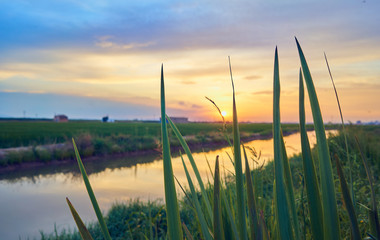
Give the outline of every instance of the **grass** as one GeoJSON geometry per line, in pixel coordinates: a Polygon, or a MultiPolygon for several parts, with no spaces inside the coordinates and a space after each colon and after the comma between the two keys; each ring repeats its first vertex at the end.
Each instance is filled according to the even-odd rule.
{"type": "MultiPolygon", "coordinates": [[[[186,199],[182,201],[189,204],[181,206],[191,215],[190,226],[186,225],[187,220],[180,217],[180,200],[178,202],[171,162],[170,143],[166,120],[161,122],[165,194],[165,203],[167,230],[165,237],[169,239],[183,239],[183,230],[188,238],[217,239],[227,238],[246,239],[304,239],[311,238],[332,239],[351,238],[359,239],[365,236],[374,239],[380,238],[380,228],[378,216],[376,189],[377,183],[370,172],[375,169],[378,159],[371,163],[376,165],[372,170],[369,166],[368,153],[356,135],[349,135],[346,130],[342,135],[345,139],[344,144],[336,144],[334,148],[329,146],[337,142],[327,140],[325,129],[315,87],[303,52],[296,38],[296,43],[300,59],[301,68],[299,80],[300,84],[299,112],[302,147],[302,153],[289,161],[286,152],[280,114],[280,81],[278,52],[276,47],[274,64],[273,117],[274,160],[263,169],[256,169],[250,173],[246,150],[243,150],[246,168],[245,179],[243,174],[240,136],[231,66],[229,62],[232,86],[233,116],[232,130],[233,140],[231,146],[233,153],[232,161],[235,172],[220,179],[218,160],[214,172],[209,168],[215,182],[205,184],[197,177],[198,183],[201,187],[201,192],[197,192],[184,160],[182,160],[190,190],[186,194],[186,199]],[[366,177],[358,177],[352,180],[352,196],[357,195],[357,201],[363,209],[354,207],[344,175],[344,164],[341,165],[339,159],[342,152],[346,154],[355,154],[353,160],[361,158],[363,165],[359,160],[348,163],[350,172],[358,173],[363,170],[364,163],[366,177]],[[309,146],[304,119],[304,81],[308,93],[317,141],[316,147],[311,151],[309,146]],[[347,151],[349,138],[355,138],[356,147],[347,151]],[[355,193],[355,186],[367,187],[367,192],[355,193]],[[308,201],[304,201],[303,192],[306,187],[308,201]],[[330,153],[335,154],[336,166],[332,161],[330,153]],[[369,213],[369,217],[361,217],[363,212],[369,213]],[[209,202],[214,205],[210,214],[209,202]],[[359,224],[357,218],[362,223],[366,220],[366,224],[359,224]],[[258,212],[260,212],[260,220],[258,220],[258,212]],[[360,167],[355,171],[354,166],[360,167]],[[317,199],[310,199],[314,195],[317,199]]],[[[98,218],[103,235],[106,239],[110,238],[104,219],[97,204],[78,152],[75,148],[78,163],[90,198],[98,218]]],[[[191,162],[191,153],[183,137],[165,114],[165,94],[163,68],[161,68],[161,119],[168,119],[177,139],[181,143],[191,162]]],[[[73,214],[82,236],[89,234],[79,217],[73,214]]],[[[149,233],[143,232],[143,238],[154,239],[149,226],[149,233]]],[[[193,170],[197,176],[196,164],[191,164],[193,170]]],[[[253,151],[253,161],[257,157],[253,151]]],[[[74,207],[69,203],[72,212],[74,207]]],[[[151,216],[148,221],[151,226],[151,216]]]]}
{"type": "MultiPolygon", "coordinates": [[[[149,226],[149,208],[151,212],[151,219],[153,231],[153,239],[165,239],[167,232],[165,205],[161,202],[156,201],[152,202],[143,202],[136,200],[124,203],[118,203],[113,205],[105,217],[106,223],[112,239],[139,239],[142,237],[150,235],[149,226]]],[[[366,179],[366,173],[360,159],[360,153],[355,146],[355,141],[354,136],[357,135],[361,145],[366,146],[364,152],[365,156],[369,159],[370,168],[375,172],[380,172],[380,126],[363,126],[347,125],[346,129],[348,133],[348,139],[349,147],[353,147],[353,152],[351,153],[353,169],[353,175],[356,179],[354,189],[358,202],[369,207],[370,191],[368,182],[366,179]]],[[[272,214],[273,187],[274,169],[274,162],[270,162],[264,168],[253,170],[250,175],[253,181],[255,197],[257,208],[263,210],[265,221],[269,224],[268,228],[271,229],[270,222],[272,214]]],[[[300,176],[303,171],[303,162],[301,153],[289,159],[290,166],[293,177],[295,195],[298,200],[296,203],[301,232],[308,239],[312,239],[312,222],[311,213],[308,209],[308,203],[306,198],[301,199],[301,194],[303,186],[300,176]],[[303,221],[303,214],[307,215],[303,221]],[[301,209],[304,204],[304,210],[301,209]]],[[[185,197],[179,200],[179,207],[181,222],[184,222],[195,239],[198,239],[201,234],[195,221],[195,213],[189,199],[185,197]]],[[[341,225],[341,238],[349,238],[351,229],[348,214],[345,212],[339,188],[339,182],[337,182],[338,210],[339,215],[342,220],[341,225]]],[[[337,154],[339,158],[344,160],[346,154],[344,137],[342,131],[338,135],[330,137],[328,140],[330,151],[337,154]]],[[[356,208],[361,237],[370,229],[367,208],[359,204],[356,208]]],[[[81,239],[77,230],[61,229],[57,229],[58,233],[59,239],[81,239]]],[[[99,225],[96,223],[91,223],[86,226],[94,239],[100,239],[102,235],[99,225]]],[[[226,178],[222,178],[224,191],[234,193],[234,180],[231,176],[226,178]]],[[[376,195],[377,203],[380,204],[380,176],[374,174],[374,188],[377,189],[376,195]]],[[[45,234],[45,239],[57,239],[55,233],[45,234]]],[[[213,185],[206,185],[206,191],[208,195],[214,190],[213,185]]],[[[311,149],[310,153],[316,161],[318,159],[316,149],[311,149]]],[[[348,163],[343,160],[343,170],[348,173],[348,163]]],[[[338,179],[337,172],[334,172],[334,179],[338,179]]],[[[199,191],[198,195],[199,199],[201,195],[199,191]]],[[[226,210],[222,208],[222,212],[226,210]]]]}
{"type": "Polygon", "coordinates": [[[25,146],[42,145],[67,142],[74,138],[87,134],[94,138],[105,138],[115,136],[131,136],[135,137],[150,136],[160,136],[160,123],[135,123],[131,122],[126,123],[122,122],[110,123],[106,123],[90,121],[76,121],[64,123],[48,122],[44,122],[22,121],[18,122],[8,121],[6,122],[0,121],[0,148],[5,148],[25,146]]]}
{"type": "MultiPolygon", "coordinates": [[[[93,139],[99,138],[108,141],[114,138],[120,137],[137,139],[145,136],[159,139],[161,132],[160,123],[138,122],[125,122],[105,123],[90,121],[79,121],[63,123],[23,121],[18,122],[8,121],[0,121],[0,148],[5,148],[42,145],[59,143],[63,143],[69,141],[73,138],[77,139],[88,135],[93,139]]],[[[181,123],[177,125],[183,136],[206,136],[210,134],[219,134],[221,126],[219,123],[181,123]]],[[[271,123],[244,123],[239,125],[242,133],[246,134],[253,134],[270,135],[272,127],[271,123]]],[[[297,130],[297,124],[285,124],[283,129],[290,132],[297,130]]],[[[228,125],[228,132],[232,131],[231,125],[228,125]]]]}
{"type": "Polygon", "coordinates": [[[163,66],[161,68],[161,119],[165,119],[161,123],[162,149],[163,161],[164,179],[166,210],[168,216],[167,220],[168,230],[169,239],[180,239],[183,237],[181,223],[179,216],[177,197],[172,166],[171,161],[171,157],[167,126],[166,120],[165,95],[164,79],[163,66]]]}
{"type": "MultiPolygon", "coordinates": [[[[80,155],[84,158],[95,156],[111,155],[141,151],[151,151],[160,148],[160,123],[138,122],[140,123],[128,122],[105,123],[90,121],[91,122],[81,121],[64,123],[23,121],[21,122],[0,122],[0,142],[1,148],[14,147],[28,147],[23,149],[19,149],[8,152],[4,155],[0,155],[0,167],[4,166],[30,162],[48,162],[54,160],[68,160],[74,158],[73,150],[71,144],[71,138],[75,138],[80,155]]],[[[204,147],[207,144],[226,144],[224,136],[220,131],[222,125],[215,123],[181,123],[183,124],[176,124],[181,133],[186,139],[189,145],[196,145],[204,147]]],[[[270,137],[271,133],[271,124],[265,123],[247,123],[242,125],[242,133],[243,139],[248,139],[258,135],[262,137],[270,137]]],[[[287,124],[284,128],[287,133],[297,131],[297,124],[287,124]]],[[[170,143],[173,148],[179,147],[181,144],[176,138],[170,137],[170,143]]],[[[169,127],[168,132],[169,136],[174,136],[175,132],[169,127]]],[[[227,124],[227,131],[232,132],[231,124],[227,124]]]]}

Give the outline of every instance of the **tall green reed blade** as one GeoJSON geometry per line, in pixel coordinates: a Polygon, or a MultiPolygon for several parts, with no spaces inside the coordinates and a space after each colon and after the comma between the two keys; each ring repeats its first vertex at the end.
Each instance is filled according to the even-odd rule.
{"type": "Polygon", "coordinates": [[[373,209],[368,209],[369,228],[369,229],[370,230],[365,233],[371,238],[369,239],[378,240],[375,236],[376,236],[377,229],[375,217],[375,212],[371,210],[373,209]]]}
{"type": "Polygon", "coordinates": [[[165,94],[164,81],[163,64],[161,67],[161,125],[162,143],[163,165],[164,175],[165,197],[167,215],[168,233],[170,240],[175,240],[182,239],[183,237],[178,205],[175,186],[172,167],[169,142],[166,122],[165,103],[165,94]]]}
{"type": "Polygon", "coordinates": [[[174,177],[178,185],[181,189],[184,194],[184,195],[190,204],[190,207],[194,209],[195,209],[195,207],[192,202],[190,197],[185,190],[175,175],[174,176],[174,177]]]}
{"type": "Polygon", "coordinates": [[[285,190],[284,175],[284,168],[282,158],[281,134],[280,117],[280,85],[279,72],[278,55],[277,46],[275,50],[274,73],[274,79],[273,102],[273,134],[274,148],[275,182],[275,201],[277,226],[279,233],[280,239],[294,239],[291,225],[291,219],[289,215],[289,208],[286,194],[285,190]]]}
{"type": "Polygon", "coordinates": [[[296,41],[300,59],[303,73],[308,91],[310,104],[312,111],[317,141],[317,146],[319,159],[319,163],[322,198],[323,219],[324,225],[324,239],[340,239],[339,221],[337,207],[335,188],[329,151],[326,138],[324,125],[317,96],[311,75],[305,57],[297,39],[295,39],[296,41]]]}
{"type": "Polygon", "coordinates": [[[270,220],[271,222],[270,221],[271,230],[273,238],[278,239],[282,239],[280,238],[279,227],[278,213],[277,202],[277,197],[276,184],[276,180],[274,175],[273,186],[273,197],[271,207],[271,211],[273,214],[270,220]]]}
{"type": "Polygon", "coordinates": [[[299,113],[300,127],[301,145],[302,151],[303,169],[306,186],[308,205],[310,214],[311,226],[312,234],[314,239],[323,239],[323,224],[322,205],[321,201],[320,196],[319,186],[314,163],[311,153],[309,141],[307,134],[306,127],[305,115],[304,96],[304,89],[302,73],[300,68],[299,75],[299,113]]]}
{"type": "Polygon", "coordinates": [[[291,172],[287,156],[285,145],[283,138],[282,129],[280,129],[281,133],[281,148],[282,158],[284,170],[285,185],[289,203],[291,212],[294,231],[295,235],[295,239],[300,239],[300,231],[298,217],[296,210],[294,192],[293,188],[293,184],[291,172]]]}
{"type": "Polygon", "coordinates": [[[357,137],[355,135],[355,138],[357,145],[359,149],[360,155],[362,159],[366,172],[368,180],[370,184],[371,194],[371,202],[370,217],[370,221],[372,221],[372,225],[376,229],[372,229],[373,232],[378,240],[380,239],[380,227],[378,214],[377,207],[376,196],[375,191],[373,185],[373,179],[366,157],[365,157],[357,137]]]}
{"type": "Polygon", "coordinates": [[[71,212],[74,219],[78,228],[80,234],[83,240],[93,240],[93,239],[85,225],[81,219],[79,215],[72,204],[71,203],[67,197],[66,200],[71,212]]]}
{"type": "Polygon", "coordinates": [[[187,155],[192,167],[201,190],[202,198],[206,206],[207,211],[209,219],[212,221],[212,210],[211,205],[209,199],[205,190],[204,184],[201,177],[198,169],[196,164],[189,147],[188,146],[185,140],[180,132],[176,126],[172,121],[169,116],[166,115],[166,119],[167,119],[169,124],[174,132],[182,147],[187,155]]]}
{"type": "Polygon", "coordinates": [[[361,239],[360,231],[359,228],[357,218],[354,207],[347,184],[338,156],[335,153],[335,157],[338,175],[340,180],[340,182],[343,198],[347,211],[348,212],[351,226],[352,235],[352,239],[359,240],[361,239]]]}
{"type": "MultiPolygon", "coordinates": [[[[303,239],[306,240],[306,223],[307,225],[306,220],[305,205],[304,196],[304,192],[305,186],[304,177],[302,174],[301,179],[301,185],[302,183],[301,192],[300,200],[301,204],[302,220],[303,225],[302,234],[303,239]]],[[[322,229],[323,231],[323,228],[322,229]]]]}
{"type": "MultiPolygon", "coordinates": [[[[230,229],[233,233],[234,239],[239,239],[238,229],[237,228],[236,223],[234,220],[233,214],[231,209],[232,209],[231,205],[230,205],[226,195],[225,189],[223,188],[221,188],[221,194],[223,206],[228,218],[222,218],[227,221],[229,221],[229,225],[230,229]]],[[[230,230],[225,228],[225,231],[230,230]]],[[[226,226],[227,224],[223,225],[226,226]]]]}
{"type": "Polygon", "coordinates": [[[86,172],[84,166],[82,162],[76,145],[74,139],[72,139],[73,144],[78,164],[88,193],[95,212],[102,231],[103,235],[106,240],[111,240],[111,238],[104,219],[98,204],[94,193],[91,186],[86,172]]]}
{"type": "Polygon", "coordinates": [[[243,146],[243,150],[245,161],[245,166],[246,186],[247,190],[248,206],[248,213],[249,217],[250,229],[251,239],[254,240],[259,240],[263,239],[262,232],[262,230],[260,226],[257,208],[256,204],[254,191],[250,168],[249,167],[248,160],[245,148],[243,146]]]}
{"type": "Polygon", "coordinates": [[[186,223],[182,223],[183,228],[185,233],[186,239],[191,240],[193,240],[193,238],[190,232],[185,224],[186,223]]]}
{"type": "Polygon", "coordinates": [[[270,240],[269,232],[267,227],[265,221],[264,215],[262,210],[261,209],[260,216],[260,227],[261,225],[263,235],[261,236],[263,236],[263,240],[270,240]]]}
{"type": "Polygon", "coordinates": [[[214,195],[213,199],[214,201],[213,210],[214,224],[213,228],[214,232],[214,240],[224,240],[224,234],[222,218],[221,203],[220,190],[221,186],[220,182],[219,163],[219,156],[216,157],[214,176],[214,195]]]}
{"type": "Polygon", "coordinates": [[[239,233],[240,239],[247,239],[246,212],[245,202],[244,195],[244,186],[242,168],[241,156],[240,143],[240,137],[238,125],[236,105],[234,84],[232,75],[232,71],[231,67],[230,58],[229,59],[229,64],[230,74],[233,92],[233,133],[234,159],[234,163],[236,179],[237,205],[238,219],[238,223],[239,233]]]}
{"type": "Polygon", "coordinates": [[[191,178],[185,163],[181,154],[181,158],[186,175],[187,179],[191,192],[191,198],[195,206],[196,211],[199,222],[204,239],[209,240],[213,239],[212,238],[209,229],[200,204],[198,200],[198,196],[196,192],[191,178]]]}
{"type": "Polygon", "coordinates": [[[324,55],[328,70],[332,83],[334,90],[338,106],[341,120],[342,128],[345,141],[345,143],[347,159],[349,166],[350,187],[350,192],[354,207],[355,205],[355,197],[353,187],[352,168],[352,164],[351,159],[349,153],[348,143],[347,138],[347,130],[346,132],[344,121],[340,103],[337,91],[335,85],[332,75],[327,58],[326,54],[324,52],[324,55]]]}

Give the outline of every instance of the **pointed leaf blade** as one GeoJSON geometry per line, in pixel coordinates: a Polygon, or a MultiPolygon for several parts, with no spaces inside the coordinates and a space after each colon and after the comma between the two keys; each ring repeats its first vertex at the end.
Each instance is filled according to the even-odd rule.
{"type": "Polygon", "coordinates": [[[81,159],[76,145],[74,139],[72,139],[73,145],[75,152],[76,158],[87,190],[89,196],[93,207],[95,212],[102,231],[103,235],[106,240],[111,240],[111,238],[109,232],[102,214],[97,201],[94,193],[89,181],[88,177],[81,159]]]}
{"type": "Polygon", "coordinates": [[[66,200],[71,212],[77,226],[80,234],[83,240],[93,240],[93,239],[85,225],[81,219],[79,215],[72,204],[71,203],[67,197],[66,200]]]}
{"type": "Polygon", "coordinates": [[[206,206],[209,219],[212,219],[212,214],[211,205],[206,192],[203,181],[201,177],[198,169],[196,164],[189,147],[188,146],[185,140],[180,132],[176,126],[172,121],[169,116],[166,115],[168,122],[181,145],[187,155],[194,172],[199,185],[201,190],[202,198],[205,203],[206,206]]]}
{"type": "Polygon", "coordinates": [[[166,123],[165,102],[165,95],[164,80],[163,65],[161,68],[161,124],[162,144],[163,164],[164,174],[165,196],[166,207],[167,215],[168,233],[169,239],[173,240],[182,239],[183,237],[178,205],[176,192],[173,173],[172,165],[171,161],[170,148],[166,123]]]}
{"type": "Polygon", "coordinates": [[[197,215],[204,239],[208,240],[212,240],[209,229],[200,205],[197,194],[196,192],[191,178],[185,163],[181,155],[181,158],[185,172],[187,179],[191,192],[191,196],[193,203],[194,203],[197,215]]]}
{"type": "Polygon", "coordinates": [[[340,230],[335,190],[329,151],[326,138],[324,125],[320,108],[313,81],[305,57],[297,39],[296,42],[303,72],[309,96],[309,99],[313,117],[317,142],[317,146],[319,158],[321,186],[324,229],[324,239],[340,239],[340,230]]]}
{"type": "Polygon", "coordinates": [[[241,156],[240,143],[240,137],[238,125],[236,104],[234,84],[232,76],[232,72],[231,68],[230,59],[229,60],[229,64],[230,70],[231,80],[233,91],[233,138],[234,160],[235,173],[236,181],[237,201],[238,223],[239,233],[240,239],[247,239],[246,215],[246,211],[244,195],[244,186],[242,168],[241,156]]]}
{"type": "Polygon", "coordinates": [[[318,182],[314,162],[312,158],[309,141],[307,134],[306,127],[305,115],[304,96],[304,90],[302,73],[300,68],[299,77],[299,107],[300,129],[301,143],[302,153],[303,169],[306,186],[307,195],[309,211],[310,212],[311,228],[314,239],[323,239],[323,226],[322,207],[322,203],[320,198],[320,194],[318,182]]]}
{"type": "Polygon", "coordinates": [[[258,240],[263,238],[262,235],[261,228],[259,224],[259,220],[254,191],[253,187],[253,183],[251,175],[251,172],[249,167],[247,155],[244,147],[243,146],[243,150],[245,161],[245,170],[247,194],[248,202],[248,209],[250,228],[251,239],[255,239],[258,240]]]}
{"type": "Polygon", "coordinates": [[[338,156],[335,153],[335,158],[336,162],[338,175],[340,180],[340,182],[343,198],[347,211],[349,215],[351,227],[352,234],[352,238],[356,240],[360,240],[361,238],[356,214],[354,208],[353,204],[345,177],[344,176],[343,170],[340,163],[338,156]]]}
{"type": "Polygon", "coordinates": [[[289,208],[286,197],[284,178],[284,168],[282,158],[281,134],[280,117],[280,89],[279,70],[278,57],[277,46],[275,52],[274,73],[273,108],[273,130],[274,152],[275,178],[275,184],[274,186],[275,196],[276,218],[280,239],[293,239],[293,235],[291,225],[291,219],[289,213],[289,208]]]}
{"type": "Polygon", "coordinates": [[[217,240],[224,240],[224,234],[222,218],[221,203],[220,190],[221,186],[220,183],[219,162],[219,156],[216,157],[214,176],[214,203],[213,207],[214,227],[214,239],[217,240]]]}

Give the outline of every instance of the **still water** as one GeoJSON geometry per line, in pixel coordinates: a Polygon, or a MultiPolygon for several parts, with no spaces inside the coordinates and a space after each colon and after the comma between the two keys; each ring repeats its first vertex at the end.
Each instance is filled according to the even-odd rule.
{"type": "MultiPolygon", "coordinates": [[[[59,232],[64,228],[74,229],[75,225],[65,200],[67,196],[71,201],[84,221],[89,222],[96,219],[76,162],[58,165],[49,165],[0,175],[0,239],[39,239],[39,231],[41,230],[47,233],[53,232],[55,224],[59,232]]],[[[157,154],[119,159],[108,159],[84,162],[91,183],[99,204],[103,212],[107,212],[114,202],[124,202],[134,199],[139,199],[143,201],[160,199],[164,199],[163,170],[161,157],[157,154]]],[[[227,171],[233,169],[226,151],[231,155],[231,149],[227,147],[193,154],[202,177],[206,180],[209,176],[209,169],[206,158],[213,167],[216,156],[219,155],[220,163],[227,171]]],[[[260,165],[271,160],[273,156],[273,140],[255,140],[244,144],[261,152],[260,165]]],[[[300,152],[300,138],[299,133],[284,137],[286,145],[288,156],[300,152]]],[[[181,183],[185,185],[186,178],[180,157],[175,156],[172,160],[174,174],[181,183]]],[[[314,132],[309,132],[310,141],[312,145],[316,142],[314,132]]],[[[251,168],[255,166],[251,160],[251,168]]],[[[177,194],[182,190],[177,189],[177,194]]]]}

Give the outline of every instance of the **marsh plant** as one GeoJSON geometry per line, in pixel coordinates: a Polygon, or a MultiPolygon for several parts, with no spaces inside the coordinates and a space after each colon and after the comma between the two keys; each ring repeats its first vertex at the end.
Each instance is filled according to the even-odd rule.
{"type": "MultiPolygon", "coordinates": [[[[365,230],[360,230],[355,206],[358,204],[353,197],[353,176],[350,168],[348,185],[338,156],[331,157],[315,87],[303,52],[296,38],[296,43],[301,65],[299,72],[299,126],[302,148],[302,169],[300,174],[302,178],[302,192],[300,197],[295,191],[290,163],[287,156],[283,137],[280,113],[280,85],[278,52],[276,47],[274,59],[273,96],[273,107],[274,175],[271,199],[256,196],[266,187],[257,175],[257,171],[251,171],[248,162],[247,152],[240,139],[233,78],[230,63],[230,68],[233,97],[233,120],[232,124],[233,140],[230,144],[233,151],[231,158],[235,171],[228,177],[221,178],[219,162],[217,156],[214,171],[210,170],[213,182],[204,183],[201,177],[191,152],[185,140],[176,126],[166,114],[165,101],[164,72],[161,67],[161,118],[168,121],[161,121],[161,138],[163,161],[167,228],[166,237],[173,240],[186,238],[217,239],[327,239],[341,239],[343,230],[341,229],[342,217],[338,214],[342,211],[342,204],[337,204],[337,194],[333,171],[333,165],[337,169],[344,208],[349,217],[350,231],[349,235],[353,239],[360,239],[365,236],[371,239],[380,239],[380,230],[377,209],[377,204],[371,172],[366,157],[362,153],[362,159],[370,186],[371,196],[370,204],[368,208],[370,228],[365,230]],[[186,194],[186,198],[196,218],[197,236],[181,221],[174,176],[172,166],[168,132],[168,124],[180,143],[190,163],[189,167],[182,158],[189,188],[186,194]],[[312,152],[307,135],[305,121],[304,82],[308,93],[317,141],[317,158],[312,152]],[[194,171],[195,179],[190,176],[190,170],[194,171]],[[305,213],[309,215],[307,224],[305,213]],[[302,201],[305,194],[307,201],[302,201]],[[200,186],[198,191],[195,186],[200,186]],[[245,164],[245,172],[242,171],[245,164]]],[[[105,239],[111,239],[74,141],[73,141],[76,157],[89,195],[105,239]]],[[[92,239],[92,238],[70,201],[67,199],[70,209],[83,239],[92,239]]],[[[146,239],[154,239],[158,236],[152,233],[153,226],[149,226],[150,231],[141,235],[146,239]]],[[[349,149],[345,138],[347,154],[349,149]]]]}

